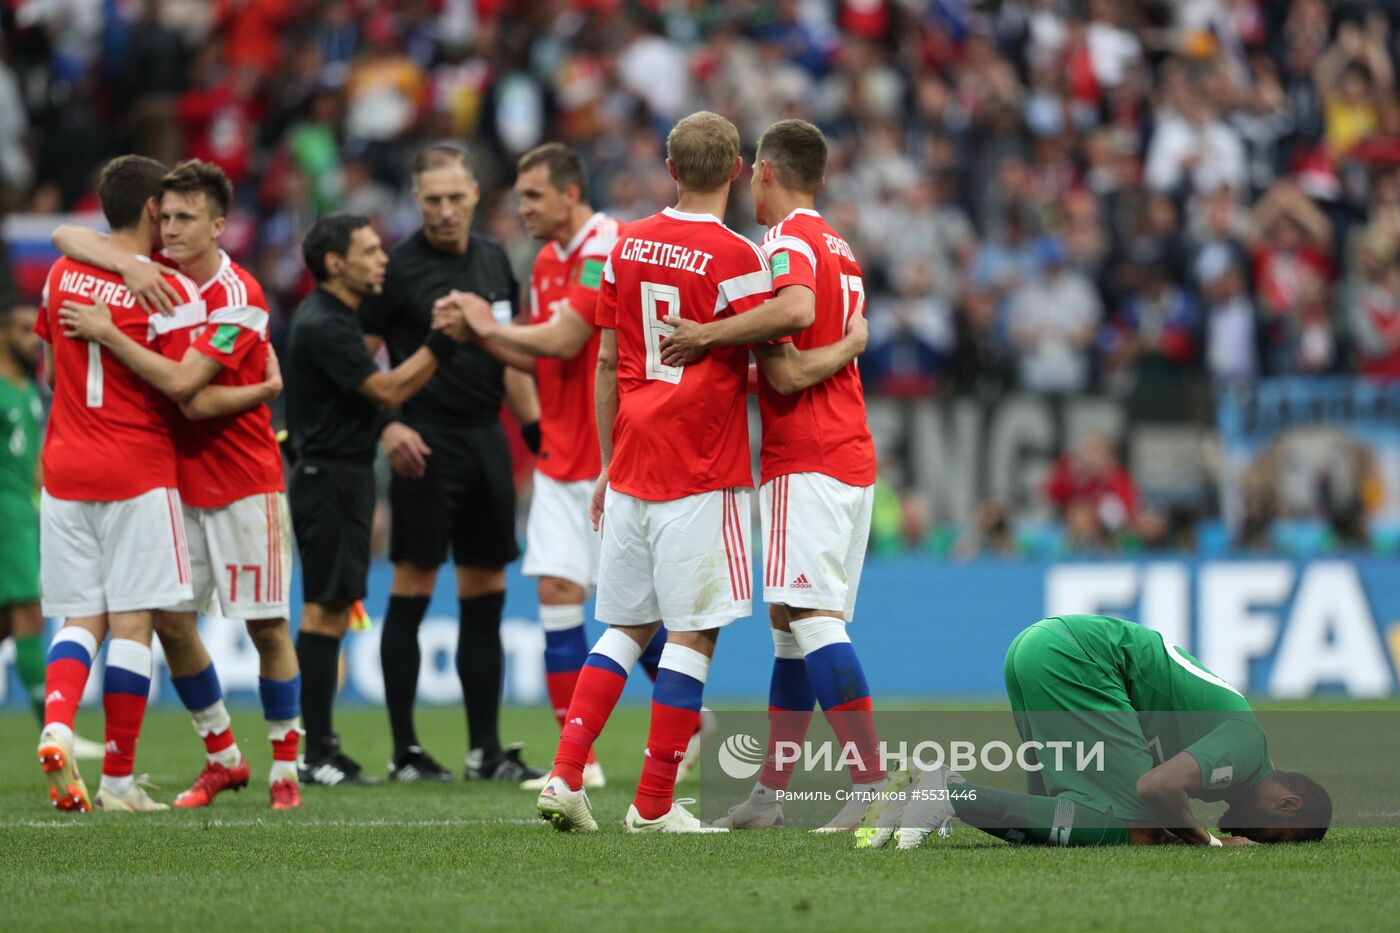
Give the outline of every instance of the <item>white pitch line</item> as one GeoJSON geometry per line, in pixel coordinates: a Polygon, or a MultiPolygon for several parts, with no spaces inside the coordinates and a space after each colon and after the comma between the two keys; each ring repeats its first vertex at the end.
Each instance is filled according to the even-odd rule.
{"type": "MultiPolygon", "coordinates": [[[[430,827],[536,825],[546,829],[548,825],[539,819],[515,819],[453,818],[418,820],[373,819],[369,820],[337,819],[298,819],[294,818],[284,819],[276,818],[218,819],[171,822],[160,821],[160,829],[194,829],[256,827],[278,828],[283,827],[393,828],[430,827]]],[[[0,829],[13,828],[30,828],[47,829],[110,825],[100,816],[96,819],[76,815],[70,819],[36,819],[0,821],[0,829]]]]}

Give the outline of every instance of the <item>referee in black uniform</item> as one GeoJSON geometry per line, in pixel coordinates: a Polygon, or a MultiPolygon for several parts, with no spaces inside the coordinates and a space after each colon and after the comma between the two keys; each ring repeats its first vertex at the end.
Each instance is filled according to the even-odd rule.
{"type": "MultiPolygon", "coordinates": [[[[501,618],[505,586],[505,565],[518,556],[511,454],[498,417],[503,400],[510,404],[533,450],[539,449],[538,402],[530,376],[506,368],[474,343],[456,353],[385,429],[381,441],[393,469],[390,485],[392,585],[381,642],[381,656],[394,750],[388,774],[397,781],[451,780],[451,774],[421,748],[412,715],[420,665],[418,634],[441,566],[450,552],[456,565],[460,618],[456,664],[464,695],[468,732],[467,779],[525,780],[542,774],[521,762],[519,745],[502,746],[498,726],[502,684],[501,618]]],[[[391,251],[385,289],[362,305],[360,315],[371,351],[384,344],[395,365],[417,349],[429,328],[435,304],[455,289],[482,295],[503,321],[514,316],[519,290],[505,251],[497,242],[469,232],[480,191],[466,151],[451,145],[433,145],[417,155],[412,167],[413,190],[423,216],[423,228],[391,251]]]]}
{"type": "Polygon", "coordinates": [[[385,409],[399,406],[426,385],[441,363],[449,363],[469,333],[458,315],[439,315],[392,371],[379,371],[367,350],[356,310],[367,296],[378,294],[383,288],[388,257],[366,217],[333,214],[316,222],[303,243],[304,259],[319,285],[296,310],[291,323],[285,369],[287,417],[294,466],[289,487],[290,509],[301,562],[304,607],[297,642],[302,681],[301,703],[306,732],[305,763],[299,776],[303,784],[369,783],[358,764],[342,752],[332,726],[332,706],[338,678],[339,649],[354,602],[365,595],[375,494],[372,467],[385,409]]]}

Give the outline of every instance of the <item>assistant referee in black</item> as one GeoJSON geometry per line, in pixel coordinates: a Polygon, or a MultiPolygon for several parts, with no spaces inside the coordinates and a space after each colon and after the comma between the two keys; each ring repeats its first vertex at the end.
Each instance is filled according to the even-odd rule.
{"type": "MultiPolygon", "coordinates": [[[[386,428],[380,441],[393,469],[390,486],[392,585],[381,641],[381,659],[394,749],[389,778],[402,781],[451,780],[453,776],[421,747],[414,726],[413,709],[421,660],[417,635],[442,565],[450,552],[456,567],[460,617],[456,664],[464,695],[468,735],[465,778],[523,781],[542,774],[521,762],[519,745],[503,746],[498,730],[503,665],[500,629],[505,587],[505,565],[517,557],[515,500],[511,456],[499,415],[503,401],[510,405],[534,451],[539,447],[539,408],[531,376],[507,368],[474,343],[458,351],[386,428]]],[[[470,232],[480,187],[466,151],[442,143],[423,150],[412,163],[413,192],[422,213],[423,227],[391,251],[385,289],[362,304],[360,315],[371,352],[384,345],[396,366],[416,350],[428,331],[435,304],[455,289],[482,295],[503,321],[514,316],[520,292],[506,253],[499,243],[470,232]]]]}
{"type": "Polygon", "coordinates": [[[338,680],[339,649],[353,603],[365,596],[375,495],[372,464],[386,409],[400,406],[427,384],[440,365],[449,364],[469,332],[458,315],[441,315],[426,326],[416,346],[389,372],[380,371],[368,351],[356,312],[365,298],[383,290],[388,259],[379,238],[364,216],[332,215],[318,220],[303,242],[304,258],[318,285],[293,313],[284,368],[290,448],[294,463],[289,488],[290,509],[301,562],[304,607],[296,646],[302,677],[301,705],[306,732],[305,763],[299,775],[302,784],[378,783],[365,778],[358,763],[343,753],[332,725],[332,708],[338,680]]]}

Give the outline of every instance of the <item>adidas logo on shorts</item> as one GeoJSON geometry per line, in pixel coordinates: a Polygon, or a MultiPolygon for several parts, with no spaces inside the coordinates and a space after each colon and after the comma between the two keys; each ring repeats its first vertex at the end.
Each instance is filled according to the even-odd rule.
{"type": "Polygon", "coordinates": [[[789,585],[790,588],[811,588],[811,585],[805,574],[799,574],[789,585]]]}

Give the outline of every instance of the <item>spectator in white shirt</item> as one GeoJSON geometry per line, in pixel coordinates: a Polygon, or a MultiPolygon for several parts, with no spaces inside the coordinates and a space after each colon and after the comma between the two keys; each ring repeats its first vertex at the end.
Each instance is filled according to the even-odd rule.
{"type": "Polygon", "coordinates": [[[1019,375],[1022,388],[1041,393],[1072,393],[1087,390],[1090,376],[1090,347],[1102,316],[1102,305],[1098,293],[1086,277],[1066,265],[1064,249],[1057,241],[1047,239],[1041,242],[1042,275],[1024,285],[1013,294],[1009,307],[1010,331],[1019,356],[1019,375]]]}

